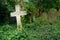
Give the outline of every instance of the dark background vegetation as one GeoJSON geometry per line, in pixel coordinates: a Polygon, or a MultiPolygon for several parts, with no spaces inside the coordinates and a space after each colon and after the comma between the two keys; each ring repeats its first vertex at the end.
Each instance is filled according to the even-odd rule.
{"type": "MultiPolygon", "coordinates": [[[[10,23],[11,21],[9,20],[13,20],[9,18],[11,18],[10,15],[11,12],[15,11],[15,7],[14,9],[15,5],[19,2],[16,0],[0,0],[0,40],[60,40],[60,25],[59,21],[60,23],[60,18],[58,18],[55,20],[53,21],[55,22],[50,23],[47,18],[46,20],[43,16],[43,18],[41,18],[41,14],[44,12],[46,12],[48,14],[48,11],[52,8],[56,9],[58,12],[60,8],[60,0],[29,0],[28,2],[21,0],[20,0],[19,4],[20,3],[22,9],[20,10],[26,10],[27,12],[27,14],[24,18],[23,16],[21,20],[23,25],[23,30],[22,31],[18,31],[16,28],[16,23],[10,23]],[[22,1],[22,5],[21,3],[22,1]],[[2,24],[3,24],[3,25],[2,26],[2,24]]],[[[47,16],[48,16],[49,15],[47,15],[47,16]]],[[[14,20],[15,22],[15,19],[14,20]]]]}

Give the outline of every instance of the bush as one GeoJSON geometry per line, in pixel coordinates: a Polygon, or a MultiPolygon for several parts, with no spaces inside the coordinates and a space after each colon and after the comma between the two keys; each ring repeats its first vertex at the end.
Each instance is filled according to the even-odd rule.
{"type": "Polygon", "coordinates": [[[59,23],[58,19],[56,22],[55,20],[55,23],[51,24],[53,25],[47,24],[43,26],[40,26],[43,24],[40,24],[40,22],[36,20],[37,21],[32,22],[34,23],[29,24],[25,24],[23,28],[22,32],[17,30],[15,25],[10,26],[12,25],[6,25],[0,26],[0,40],[60,40],[60,25],[56,23],[58,23],[59,23]]]}

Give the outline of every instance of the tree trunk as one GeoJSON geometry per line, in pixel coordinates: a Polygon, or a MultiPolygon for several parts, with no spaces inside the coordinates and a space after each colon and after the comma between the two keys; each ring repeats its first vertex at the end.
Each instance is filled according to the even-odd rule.
{"type": "Polygon", "coordinates": [[[22,0],[20,0],[20,4],[22,8],[24,4],[24,1],[22,0]]]}
{"type": "Polygon", "coordinates": [[[39,17],[42,13],[42,10],[40,9],[38,9],[38,15],[39,17]]]}

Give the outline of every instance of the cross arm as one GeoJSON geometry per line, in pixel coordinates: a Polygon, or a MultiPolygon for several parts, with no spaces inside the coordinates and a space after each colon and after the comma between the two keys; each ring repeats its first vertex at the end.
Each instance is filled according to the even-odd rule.
{"type": "Polygon", "coordinates": [[[16,12],[12,12],[10,13],[11,17],[15,17],[16,16],[16,12]]]}
{"type": "Polygon", "coordinates": [[[21,11],[20,15],[27,15],[27,12],[25,11],[21,11]]]}

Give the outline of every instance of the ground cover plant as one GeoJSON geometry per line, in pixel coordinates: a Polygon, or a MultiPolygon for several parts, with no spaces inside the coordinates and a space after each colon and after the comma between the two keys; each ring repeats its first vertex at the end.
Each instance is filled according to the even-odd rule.
{"type": "MultiPolygon", "coordinates": [[[[17,30],[16,27],[16,25],[11,25],[7,24],[3,25],[0,26],[0,40],[60,40],[60,30],[59,27],[60,29],[60,24],[58,24],[59,22],[59,20],[56,20],[55,23],[51,24],[53,25],[43,23],[45,24],[43,25],[44,24],[39,24],[39,21],[36,20],[36,21],[30,24],[25,24],[23,28],[23,31],[22,32],[17,30]]],[[[42,20],[42,22],[43,22],[43,21],[42,20]]]]}

